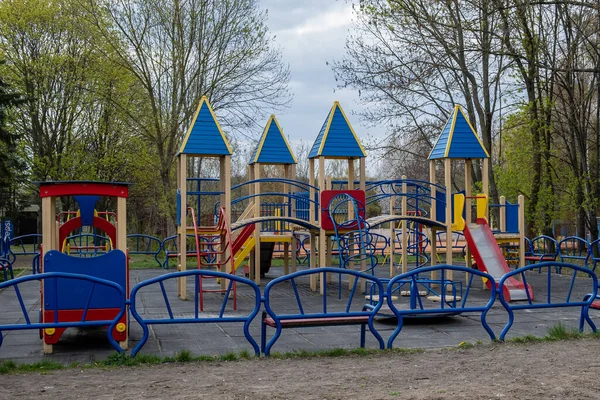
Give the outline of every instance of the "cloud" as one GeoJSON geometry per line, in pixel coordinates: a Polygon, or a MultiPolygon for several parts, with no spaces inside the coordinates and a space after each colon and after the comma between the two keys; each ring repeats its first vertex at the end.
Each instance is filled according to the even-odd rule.
{"type": "Polygon", "coordinates": [[[332,31],[339,31],[351,24],[352,13],[352,9],[350,5],[346,5],[343,7],[337,7],[315,15],[307,19],[300,24],[284,30],[280,31],[279,34],[286,35],[291,33],[292,35],[299,36],[311,35],[324,33],[332,31]]]}
{"type": "Polygon", "coordinates": [[[344,58],[346,36],[352,24],[353,12],[352,5],[345,1],[305,0],[262,0],[261,5],[269,11],[267,25],[276,37],[276,43],[281,47],[284,62],[289,63],[291,74],[290,88],[294,95],[292,107],[276,117],[293,147],[297,147],[301,143],[312,145],[334,101],[340,102],[359,138],[365,143],[370,137],[381,135],[381,129],[368,129],[354,113],[361,110],[361,106],[358,102],[358,93],[351,89],[338,89],[331,66],[326,64],[344,58]]]}

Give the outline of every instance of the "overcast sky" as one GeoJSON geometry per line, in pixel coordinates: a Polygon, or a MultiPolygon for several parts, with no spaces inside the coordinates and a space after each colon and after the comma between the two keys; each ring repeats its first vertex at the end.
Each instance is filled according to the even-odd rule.
{"type": "Polygon", "coordinates": [[[284,62],[289,64],[291,75],[290,87],[294,97],[291,108],[281,114],[276,116],[284,132],[295,149],[302,139],[311,147],[334,101],[339,101],[359,138],[364,142],[371,132],[361,125],[358,117],[351,112],[358,109],[356,91],[347,89],[334,91],[336,84],[332,70],[326,63],[341,59],[344,54],[345,39],[353,18],[351,5],[342,0],[261,0],[261,6],[268,10],[268,25],[282,51],[284,62]]]}

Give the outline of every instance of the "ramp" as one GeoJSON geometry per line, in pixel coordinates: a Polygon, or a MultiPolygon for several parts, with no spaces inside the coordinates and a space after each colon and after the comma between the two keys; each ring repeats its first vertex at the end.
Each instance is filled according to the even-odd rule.
{"type": "MultiPolygon", "coordinates": [[[[479,270],[489,273],[498,283],[503,275],[511,271],[508,265],[485,218],[478,218],[477,223],[465,225],[463,232],[469,247],[477,264],[479,270]]],[[[523,282],[511,277],[506,282],[503,289],[505,297],[511,301],[528,300],[527,290],[529,293],[530,299],[533,300],[533,293],[529,284],[526,291],[523,282]]]]}

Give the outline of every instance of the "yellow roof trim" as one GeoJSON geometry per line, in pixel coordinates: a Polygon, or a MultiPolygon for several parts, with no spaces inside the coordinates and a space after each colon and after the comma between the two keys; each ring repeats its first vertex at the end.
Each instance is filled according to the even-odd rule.
{"type": "Polygon", "coordinates": [[[449,134],[448,136],[444,158],[448,158],[449,153],[455,126],[457,116],[457,112],[460,106],[456,105],[455,106],[452,117],[452,122],[449,134]]]}
{"type": "Polygon", "coordinates": [[[206,96],[202,96],[201,100],[195,113],[189,128],[185,136],[179,151],[179,153],[183,153],[184,150],[191,133],[203,104],[206,103],[221,136],[230,154],[232,154],[232,150],[230,145],[219,123],[207,97],[206,96]]]}
{"type": "MultiPolygon", "coordinates": [[[[432,149],[429,154],[428,159],[430,158],[433,152],[436,148],[439,141],[442,135],[441,133],[440,133],[437,138],[436,141],[433,146],[432,149]]],[[[444,130],[453,117],[454,112],[453,114],[452,112],[445,125],[444,123],[444,130]]],[[[442,132],[443,134],[443,129],[442,132]]]]}
{"type": "Polygon", "coordinates": [[[276,124],[287,147],[289,152],[291,155],[293,159],[296,164],[298,163],[297,159],[295,156],[294,152],[293,152],[289,143],[281,127],[278,122],[277,117],[276,119],[275,115],[272,115],[272,118],[276,124]]]}
{"type": "Polygon", "coordinates": [[[330,127],[333,117],[334,110],[338,102],[336,101],[331,108],[328,117],[327,125],[321,141],[317,156],[321,156],[329,131],[330,127]]]}
{"type": "Polygon", "coordinates": [[[467,122],[473,133],[484,151],[487,157],[489,158],[490,156],[488,152],[480,139],[478,133],[477,135],[477,131],[474,129],[469,120],[460,106],[457,106],[460,111],[467,122]]]}
{"type": "Polygon", "coordinates": [[[275,115],[271,115],[263,131],[263,133],[260,139],[255,155],[254,160],[252,160],[253,163],[257,163],[258,157],[261,151],[265,141],[268,130],[275,115]]]}

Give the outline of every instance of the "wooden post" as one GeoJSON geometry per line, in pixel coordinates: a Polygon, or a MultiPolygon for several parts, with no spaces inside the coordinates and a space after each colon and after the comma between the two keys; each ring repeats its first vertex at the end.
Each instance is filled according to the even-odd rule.
{"type": "MultiPolygon", "coordinates": [[[[465,162],[465,195],[466,199],[465,204],[465,222],[467,226],[472,222],[471,213],[471,208],[472,202],[470,197],[472,196],[472,171],[471,173],[472,165],[472,161],[468,158],[465,162]]],[[[472,264],[471,256],[471,252],[467,245],[466,250],[466,258],[465,263],[467,268],[471,268],[472,264]]]]}
{"type": "Polygon", "coordinates": [[[402,206],[402,245],[402,273],[408,272],[408,234],[408,211],[407,192],[408,190],[406,181],[407,177],[403,175],[402,178],[402,191],[403,195],[401,200],[402,206]]]}
{"type": "MultiPolygon", "coordinates": [[[[230,227],[231,225],[231,156],[226,155],[221,157],[220,158],[220,190],[222,193],[220,196],[220,204],[225,210],[225,217],[230,227]]],[[[231,252],[233,243],[229,243],[229,245],[223,242],[222,246],[227,246],[221,255],[221,263],[223,263],[222,272],[229,273],[236,273],[232,268],[228,268],[228,265],[234,265],[232,258],[234,256],[231,252]]],[[[226,290],[228,283],[228,279],[220,279],[221,290],[226,290]]]]}
{"type": "MultiPolygon", "coordinates": [[[[55,229],[56,197],[42,197],[42,250],[40,264],[42,267],[42,273],[45,272],[43,268],[44,266],[43,260],[45,253],[54,250],[59,249],[56,245],[56,241],[55,236],[58,236],[55,229]]],[[[43,354],[53,354],[53,345],[47,344],[43,339],[43,354]]],[[[41,315],[44,316],[44,302],[41,302],[41,315]]],[[[44,292],[44,283],[42,280],[40,287],[43,294],[44,292]]]]}
{"type": "MultiPolygon", "coordinates": [[[[429,162],[429,173],[431,201],[430,214],[432,220],[437,221],[437,200],[436,196],[437,190],[437,186],[436,161],[432,159],[429,162]]],[[[430,241],[431,245],[431,266],[434,266],[437,262],[437,230],[433,227],[431,227],[431,237],[430,241]]],[[[431,274],[431,279],[434,280],[437,278],[437,273],[433,270],[431,274]]]]}
{"type": "MultiPolygon", "coordinates": [[[[326,264],[327,243],[326,238],[326,233],[322,226],[322,220],[321,222],[320,227],[319,243],[318,247],[319,257],[319,267],[324,267],[326,264]]],[[[325,159],[323,156],[319,156],[318,163],[319,161],[318,187],[321,193],[326,188],[325,183],[325,159]]],[[[320,287],[320,293],[323,294],[324,290],[325,280],[321,276],[320,287]]],[[[327,205],[321,204],[321,199],[319,199],[319,205],[321,209],[327,205]]]]}
{"type": "MultiPolygon", "coordinates": [[[[254,280],[255,272],[255,246],[250,252],[248,258],[248,275],[251,280],[254,280]]],[[[247,165],[248,176],[248,180],[251,181],[255,180],[254,173],[254,165],[247,165]]],[[[248,218],[254,218],[255,207],[255,203],[257,199],[256,197],[251,197],[248,204],[253,204],[252,213],[249,214],[248,218]]],[[[255,187],[253,183],[248,185],[248,195],[252,196],[256,193],[254,191],[255,187]]]]}
{"type": "MultiPolygon", "coordinates": [[[[293,232],[292,231],[291,248],[291,269],[292,273],[296,271],[297,254],[298,242],[293,232]]],[[[290,210],[290,217],[296,218],[297,214],[296,209],[296,198],[290,198],[291,205],[290,210]]],[[[289,170],[289,179],[294,180],[296,179],[296,165],[291,163],[289,170]]],[[[293,195],[297,190],[296,186],[290,185],[290,191],[293,195]]]]}
{"type": "Polygon", "coordinates": [[[117,239],[116,248],[126,252],[127,246],[127,233],[126,228],[127,224],[126,203],[126,198],[118,197],[117,200],[117,213],[118,217],[117,226],[117,239]]]}
{"type": "MultiPolygon", "coordinates": [[[[287,207],[282,214],[282,216],[290,217],[291,211],[291,206],[293,202],[292,198],[288,194],[290,186],[286,181],[283,185],[283,192],[285,195],[283,199],[283,204],[289,201],[289,207],[287,207]]],[[[283,244],[284,249],[283,252],[284,273],[285,275],[289,274],[289,264],[290,242],[285,241],[283,244]]],[[[291,165],[287,164],[283,166],[285,179],[291,179],[290,177],[291,165]]],[[[287,235],[287,228],[292,226],[290,223],[282,221],[281,224],[282,230],[286,230],[285,235],[287,235]]],[[[290,241],[293,234],[290,228],[290,241]]]]}
{"type": "MultiPolygon", "coordinates": [[[[178,225],[178,271],[186,271],[187,267],[186,263],[187,249],[186,251],[187,237],[187,220],[186,216],[187,212],[187,154],[179,154],[178,171],[178,187],[180,191],[179,205],[180,213],[180,221],[177,221],[178,225]]],[[[187,281],[186,277],[180,277],[178,280],[178,297],[182,300],[186,300],[187,296],[187,281]]]]}
{"type": "MultiPolygon", "coordinates": [[[[394,268],[395,256],[396,234],[396,224],[392,220],[389,227],[390,241],[389,239],[390,247],[389,272],[389,277],[392,278],[395,274],[394,268]]],[[[395,215],[395,210],[396,196],[389,196],[389,206],[390,210],[389,214],[392,216],[395,215]]]]}
{"type": "MultiPolygon", "coordinates": [[[[448,158],[444,159],[446,197],[446,259],[445,261],[447,265],[453,265],[452,254],[452,227],[451,229],[452,221],[452,192],[451,159],[448,158]]],[[[448,273],[448,279],[452,279],[451,270],[448,273]]]]}
{"type": "MultiPolygon", "coordinates": [[[[360,157],[359,160],[359,171],[360,175],[359,180],[359,189],[366,192],[366,157],[360,157]]],[[[366,282],[362,279],[360,286],[362,292],[364,292],[366,288],[366,282]]],[[[366,261],[364,258],[361,262],[361,270],[364,271],[366,270],[366,261]]]]}
{"type": "MultiPolygon", "coordinates": [[[[315,195],[315,162],[313,158],[309,160],[309,214],[310,212],[309,218],[312,225],[316,225],[315,210],[315,205],[314,201],[315,195]]],[[[310,245],[309,268],[316,268],[316,241],[315,232],[311,232],[310,239],[310,245]]],[[[310,276],[310,286],[312,291],[317,291],[317,280],[314,274],[310,276]]]]}
{"type": "Polygon", "coordinates": [[[525,266],[525,224],[524,209],[525,211],[524,196],[519,194],[518,199],[518,213],[519,235],[519,267],[525,266]]]}
{"type": "MultiPolygon", "coordinates": [[[[485,158],[483,159],[482,182],[482,192],[487,195],[489,195],[489,158],[485,158]]],[[[485,216],[489,221],[489,201],[488,203],[488,208],[486,211],[485,216]]]]}
{"type": "Polygon", "coordinates": [[[499,210],[499,228],[501,233],[507,232],[506,231],[506,200],[505,196],[500,196],[499,201],[500,205],[499,210]]]}
{"type": "MultiPolygon", "coordinates": [[[[255,242],[254,259],[254,282],[259,286],[261,278],[260,275],[261,268],[260,249],[261,245],[260,241],[261,231],[261,223],[256,223],[254,233],[255,242]]],[[[261,205],[261,201],[260,196],[255,196],[254,199],[254,218],[260,218],[261,216],[260,209],[261,205]]],[[[260,163],[254,163],[254,179],[257,180],[261,179],[260,163]]],[[[254,194],[259,195],[261,192],[260,182],[254,182],[254,194]]]]}

